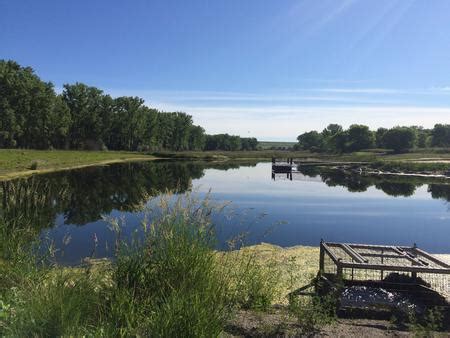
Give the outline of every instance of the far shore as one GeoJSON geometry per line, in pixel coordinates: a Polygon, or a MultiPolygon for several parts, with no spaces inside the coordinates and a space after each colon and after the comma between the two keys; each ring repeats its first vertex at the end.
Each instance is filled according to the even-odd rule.
{"type": "Polygon", "coordinates": [[[450,153],[418,153],[414,152],[403,154],[386,154],[370,152],[359,152],[347,154],[336,154],[312,153],[305,151],[261,150],[251,151],[214,151],[158,152],[147,153],[141,152],[111,151],[46,150],[45,150],[0,149],[0,180],[8,180],[21,177],[44,173],[124,162],[139,161],[147,161],[159,159],[223,162],[228,161],[270,161],[274,158],[279,159],[295,158],[304,164],[333,166],[340,165],[356,165],[369,166],[374,170],[381,170],[386,172],[419,173],[427,172],[428,175],[442,175],[450,171],[450,153]]]}

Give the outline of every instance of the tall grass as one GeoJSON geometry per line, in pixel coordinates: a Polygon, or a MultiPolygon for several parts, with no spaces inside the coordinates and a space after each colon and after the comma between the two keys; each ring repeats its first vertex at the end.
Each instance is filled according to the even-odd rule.
{"type": "MultiPolygon", "coordinates": [[[[4,250],[8,258],[0,263],[0,336],[56,336],[63,335],[128,336],[132,335],[153,336],[214,337],[220,335],[226,322],[237,307],[265,309],[269,306],[273,298],[274,275],[268,270],[260,269],[251,256],[231,255],[226,258],[214,250],[216,232],[210,218],[216,207],[211,205],[208,199],[199,201],[186,194],[177,198],[169,194],[162,198],[151,223],[143,223],[144,236],[127,243],[123,240],[118,245],[115,259],[108,264],[74,268],[65,268],[33,255],[28,240],[21,243],[17,241],[13,249],[4,250]]],[[[120,239],[120,227],[115,227],[118,233],[120,239]]]]}

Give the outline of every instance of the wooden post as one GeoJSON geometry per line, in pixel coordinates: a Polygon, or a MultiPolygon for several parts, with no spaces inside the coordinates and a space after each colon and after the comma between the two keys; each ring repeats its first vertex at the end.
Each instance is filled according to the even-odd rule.
{"type": "MultiPolygon", "coordinates": [[[[384,262],[384,256],[383,258],[384,254],[384,249],[381,249],[381,262],[382,266],[384,262]]],[[[384,270],[381,270],[381,280],[383,280],[384,276],[384,270]]]]}
{"type": "Polygon", "coordinates": [[[338,280],[342,280],[343,278],[343,268],[341,264],[341,260],[343,259],[339,258],[338,257],[337,272],[337,276],[338,280]]]}
{"type": "Polygon", "coordinates": [[[275,164],[276,160],[275,161],[275,157],[272,157],[272,164],[275,164]]]}
{"type": "MultiPolygon", "coordinates": [[[[417,272],[412,272],[412,276],[413,280],[416,280],[417,278],[417,272]]],[[[416,248],[417,250],[417,245],[415,242],[413,245],[413,249],[414,253],[416,248]]],[[[414,265],[414,263],[411,264],[414,265]]],[[[414,256],[416,256],[415,254],[414,256]]]]}
{"type": "MultiPolygon", "coordinates": [[[[351,277],[353,281],[354,279],[354,269],[352,266],[351,273],[351,277]]],[[[354,262],[354,260],[352,257],[352,262],[354,262]]]]}
{"type": "Polygon", "coordinates": [[[319,265],[319,269],[320,273],[323,273],[324,271],[324,256],[325,254],[323,244],[323,238],[320,243],[320,254],[319,265]]]}

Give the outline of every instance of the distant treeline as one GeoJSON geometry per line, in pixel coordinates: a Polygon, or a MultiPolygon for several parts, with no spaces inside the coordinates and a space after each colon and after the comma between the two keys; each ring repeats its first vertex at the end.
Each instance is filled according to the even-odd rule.
{"type": "Polygon", "coordinates": [[[368,126],[356,124],[352,125],[345,131],[339,124],[329,124],[322,132],[314,131],[307,132],[302,134],[297,137],[298,142],[295,146],[296,149],[302,149],[317,152],[332,152],[337,153],[358,151],[360,150],[378,148],[389,149],[398,152],[407,151],[414,148],[445,147],[450,147],[450,124],[436,124],[433,129],[426,129],[420,126],[402,127],[398,126],[390,129],[383,128],[379,128],[375,131],[370,130],[368,126]]]}
{"type": "Polygon", "coordinates": [[[256,150],[257,142],[256,138],[243,138],[226,134],[216,135],[207,135],[202,127],[193,124],[192,117],[182,112],[162,112],[146,106],[143,99],[138,97],[121,97],[113,98],[97,88],[80,83],[65,84],[61,94],[56,94],[52,83],[42,81],[30,67],[22,67],[14,61],[0,60],[0,148],[69,149],[153,150],[256,150]]]}

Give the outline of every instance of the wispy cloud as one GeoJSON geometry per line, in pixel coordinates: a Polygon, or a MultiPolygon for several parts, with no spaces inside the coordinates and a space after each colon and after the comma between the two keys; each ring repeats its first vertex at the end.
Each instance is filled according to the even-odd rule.
{"type": "MultiPolygon", "coordinates": [[[[388,127],[399,125],[422,125],[426,127],[431,127],[438,122],[450,122],[450,107],[416,106],[351,106],[265,106],[253,107],[231,106],[196,106],[184,107],[186,111],[193,115],[195,122],[205,127],[208,132],[215,133],[231,132],[245,136],[249,135],[269,139],[280,139],[280,134],[284,140],[293,140],[301,133],[308,130],[321,130],[329,123],[339,123],[346,127],[354,123],[363,123],[374,129],[381,126],[388,127]]],[[[166,106],[161,109],[177,110],[178,106],[166,106]]]]}
{"type": "Polygon", "coordinates": [[[377,88],[323,88],[321,89],[314,89],[317,91],[333,93],[341,93],[372,94],[393,94],[406,93],[407,91],[397,89],[377,88]]]}
{"type": "Polygon", "coordinates": [[[192,115],[196,124],[202,125],[208,133],[230,133],[270,140],[294,140],[302,132],[313,129],[321,130],[329,123],[339,123],[346,127],[354,123],[363,123],[374,129],[381,126],[390,127],[397,125],[422,125],[430,128],[437,122],[450,123],[450,106],[447,99],[448,91],[442,88],[414,89],[363,87],[337,87],[335,88],[305,88],[252,93],[228,91],[186,91],[116,90],[107,91],[114,96],[125,95],[136,95],[144,98],[148,105],[166,111],[183,111],[192,115]]]}
{"type": "Polygon", "coordinates": [[[445,86],[441,87],[434,87],[430,89],[433,91],[441,92],[450,93],[450,86],[445,86]]]}

